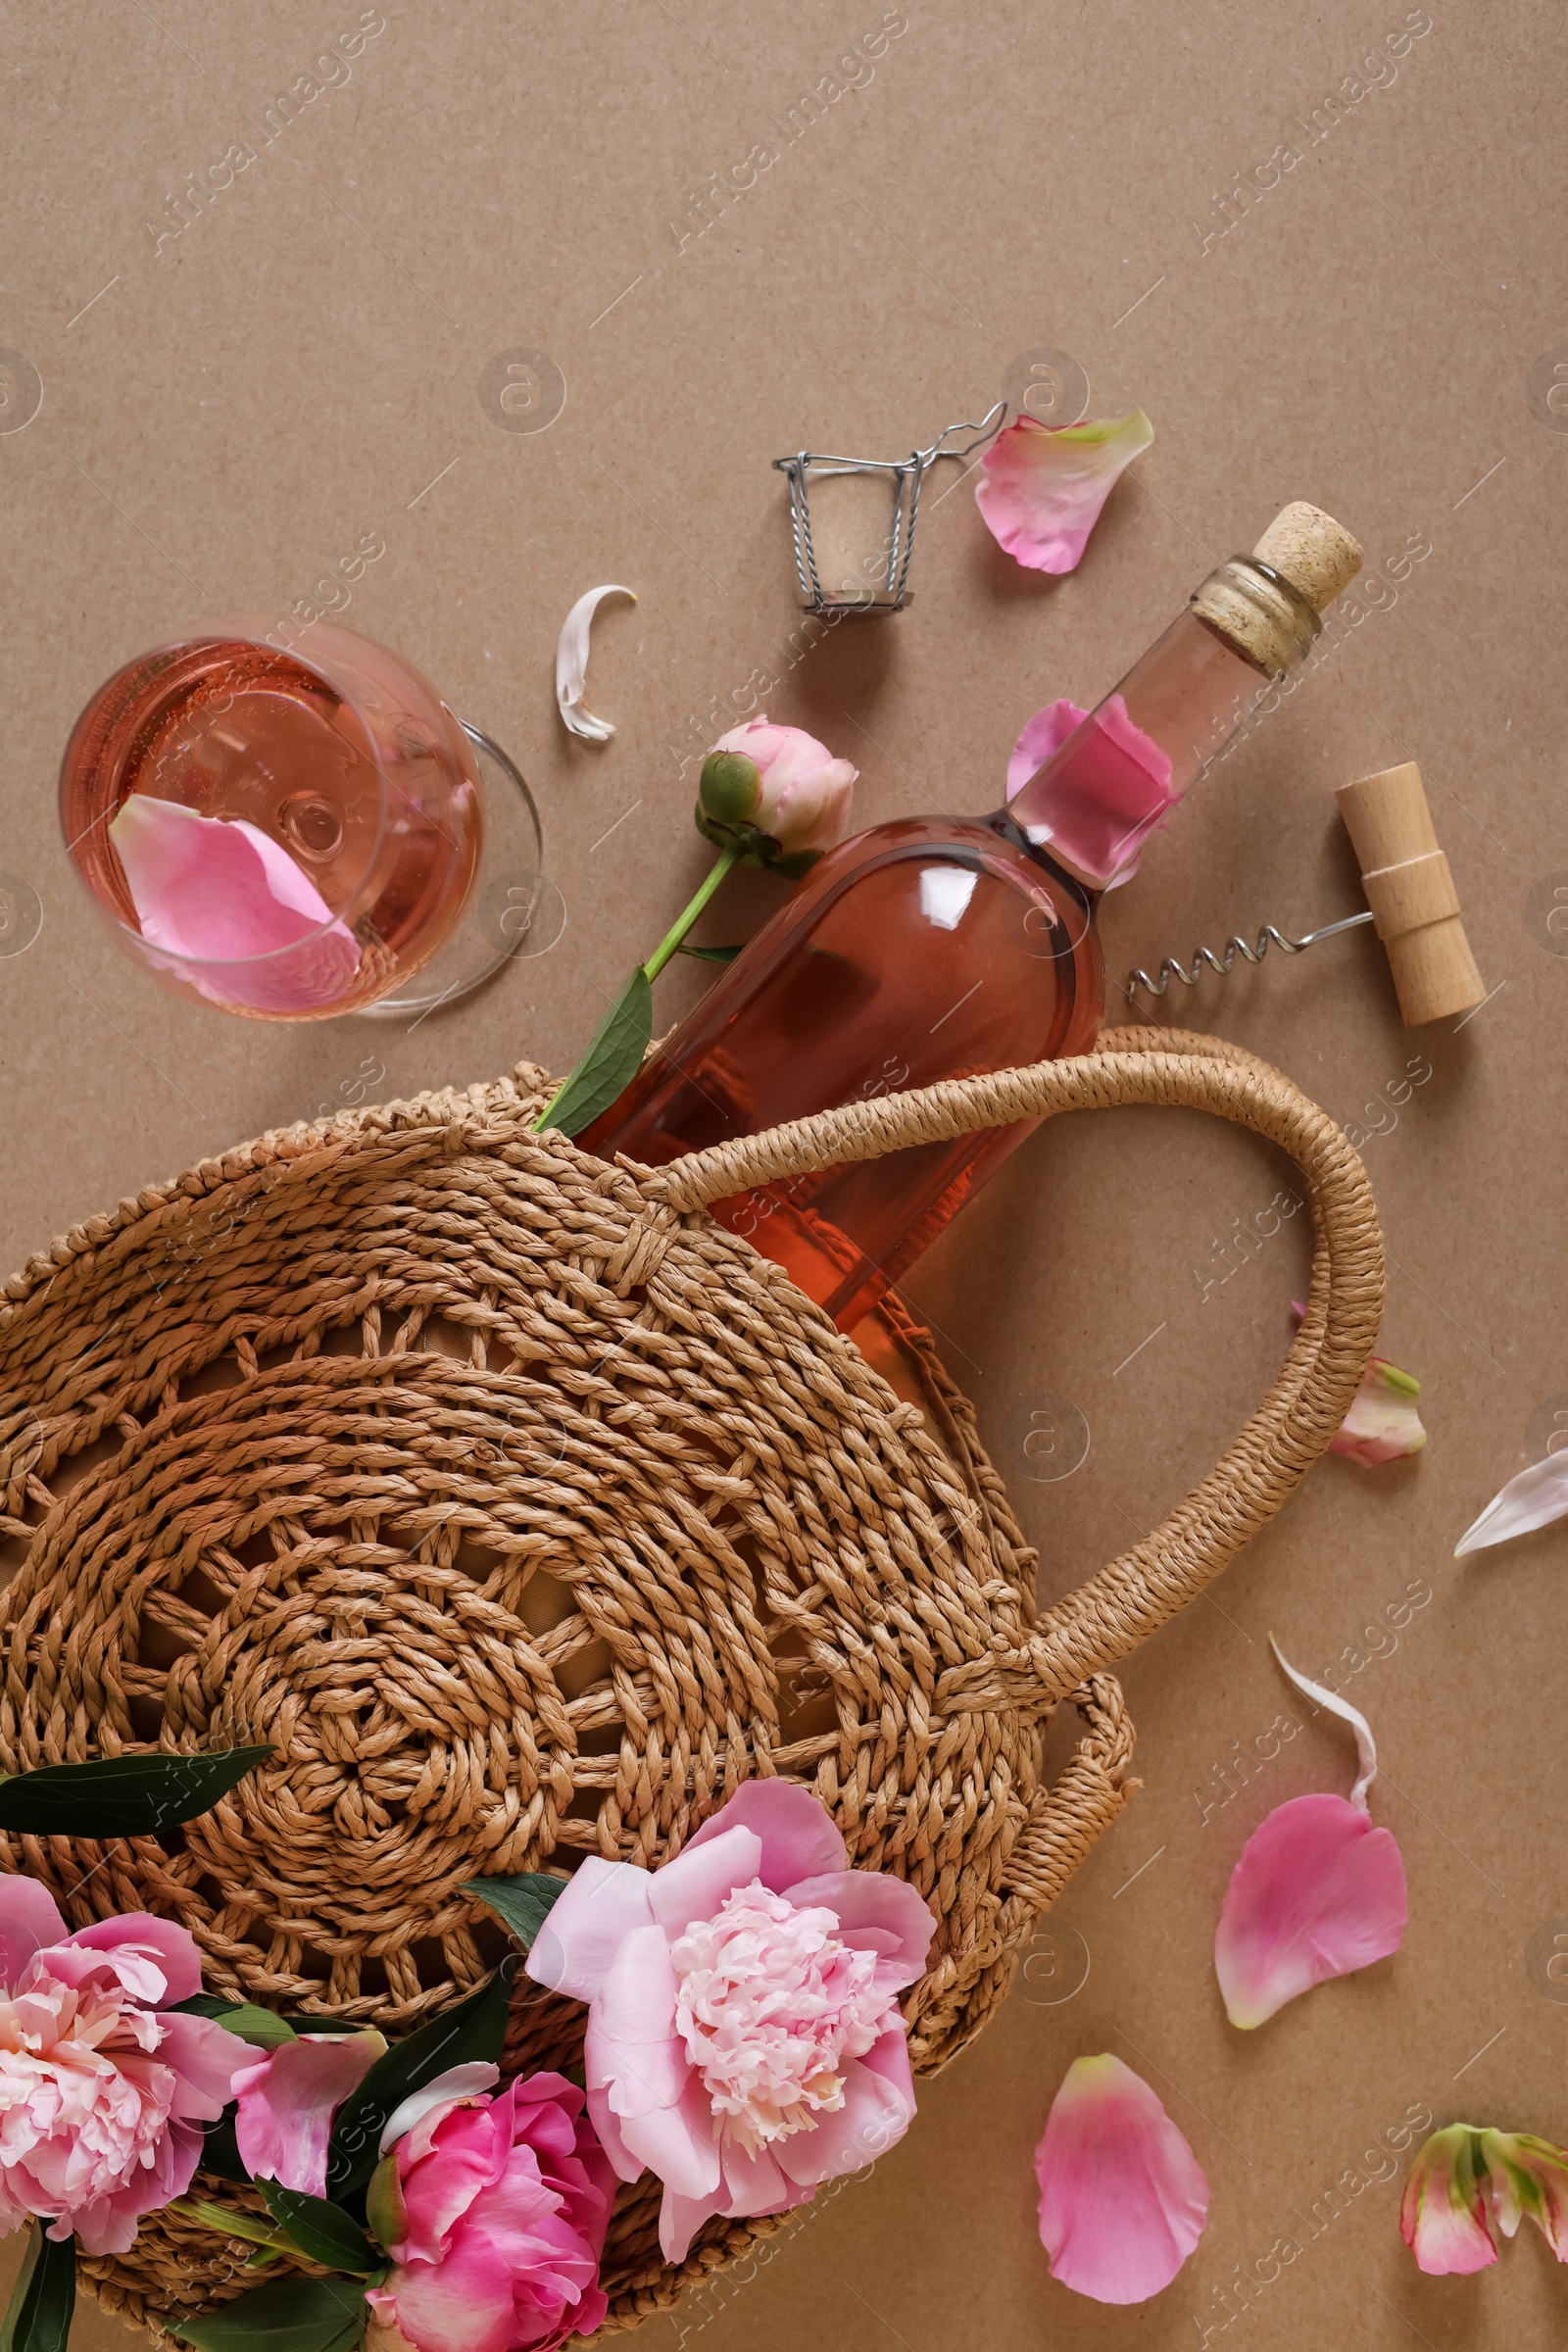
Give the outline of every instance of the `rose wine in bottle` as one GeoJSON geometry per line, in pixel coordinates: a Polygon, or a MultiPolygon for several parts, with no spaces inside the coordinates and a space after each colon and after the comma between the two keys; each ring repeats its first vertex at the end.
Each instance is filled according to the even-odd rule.
{"type": "MultiPolygon", "coordinates": [[[[856,1100],[1091,1050],[1102,1020],[1103,971],[1095,919],[1101,893],[1135,871],[1143,843],[1280,677],[1305,658],[1320,631],[1320,613],[1360,567],[1360,548],[1329,515],[1300,503],[1286,507],[1252,554],[1218,565],[1179,617],[1004,807],[981,817],[920,816],[881,823],[829,852],[620,1096],[579,1139],[588,1151],[654,1163],[856,1100]]],[[[1035,1124],[1027,1122],[762,1186],[714,1204],[713,1215],[774,1259],[846,1330],[856,1327],[1035,1124]]]]}

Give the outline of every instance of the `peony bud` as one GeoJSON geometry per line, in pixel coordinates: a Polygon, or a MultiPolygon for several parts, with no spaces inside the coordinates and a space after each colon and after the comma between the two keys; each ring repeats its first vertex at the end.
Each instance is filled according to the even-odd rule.
{"type": "Polygon", "coordinates": [[[702,767],[696,822],[705,836],[721,848],[736,848],[744,863],[773,866],[794,879],[843,837],[848,825],[858,770],[801,728],[772,724],[761,714],[720,738],[702,767]]]}

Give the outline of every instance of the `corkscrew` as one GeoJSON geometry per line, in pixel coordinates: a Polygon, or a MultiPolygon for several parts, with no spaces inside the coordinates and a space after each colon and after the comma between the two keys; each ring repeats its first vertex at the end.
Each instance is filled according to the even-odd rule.
{"type": "Polygon", "coordinates": [[[1259,929],[1253,943],[1234,933],[1219,955],[1200,945],[1188,965],[1168,956],[1153,976],[1143,966],[1130,973],[1125,989],[1130,1002],[1141,987],[1153,999],[1164,998],[1173,979],[1191,989],[1206,970],[1227,978],[1240,958],[1255,966],[1272,946],[1292,957],[1322,941],[1372,923],[1387,952],[1404,1025],[1412,1027],[1477,1007],[1487,993],[1467,941],[1447,859],[1438,844],[1418,765],[1410,761],[1338,789],[1335,797],[1357,856],[1368,906],[1363,910],[1292,938],[1270,922],[1259,929]]]}

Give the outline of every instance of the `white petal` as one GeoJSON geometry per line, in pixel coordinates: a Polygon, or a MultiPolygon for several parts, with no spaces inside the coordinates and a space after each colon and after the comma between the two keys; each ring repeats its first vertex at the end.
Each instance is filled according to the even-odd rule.
{"type": "Polygon", "coordinates": [[[1268,1638],[1278,1663],[1296,1687],[1322,1707],[1350,1724],[1355,1732],[1358,1752],[1359,1776],[1350,1793],[1349,1802],[1362,1812],[1368,1811],[1367,1794],[1378,1770],[1375,1745],[1369,1724],[1364,1716],[1342,1697],[1298,1672],[1285,1658],[1271,1632],[1268,1638]]]}
{"type": "Polygon", "coordinates": [[[558,703],[564,722],[572,733],[590,740],[607,741],[614,733],[612,724],[592,714],[583,703],[591,622],[600,602],[611,594],[624,595],[636,603],[635,592],[623,586],[609,584],[588,591],[573,605],[561,631],[557,649],[556,683],[558,703]]]}
{"type": "Polygon", "coordinates": [[[1508,1482],[1464,1534],[1455,1549],[1455,1557],[1496,1544],[1539,1528],[1568,1513],[1568,1449],[1530,1467],[1508,1482]]]}
{"type": "Polygon", "coordinates": [[[435,2107],[466,2098],[472,2098],[492,2090],[500,2079],[500,2068],[492,2062],[475,2061],[459,2064],[408,2095],[389,2115],[379,2141],[378,2153],[384,2157],[391,2147],[435,2107]]]}

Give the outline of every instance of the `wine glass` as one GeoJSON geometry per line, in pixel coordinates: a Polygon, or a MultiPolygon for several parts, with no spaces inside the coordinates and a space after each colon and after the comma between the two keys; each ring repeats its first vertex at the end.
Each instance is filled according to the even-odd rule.
{"type": "Polygon", "coordinates": [[[462,724],[419,670],[389,649],[334,623],[317,624],[306,648],[281,646],[257,619],[220,622],[130,661],[96,692],[74,728],[62,766],[59,808],[68,851],[99,912],[124,949],[177,992],[251,1018],[300,1020],[364,1010],[379,1002],[427,1007],[467,991],[522,943],[538,902],[538,818],[522,776],[489,740],[462,724]],[[488,808],[508,839],[511,863],[493,954],[469,938],[449,980],[437,960],[470,905],[485,853],[488,808]],[[515,888],[519,866],[532,871],[533,895],[515,888]]]}

